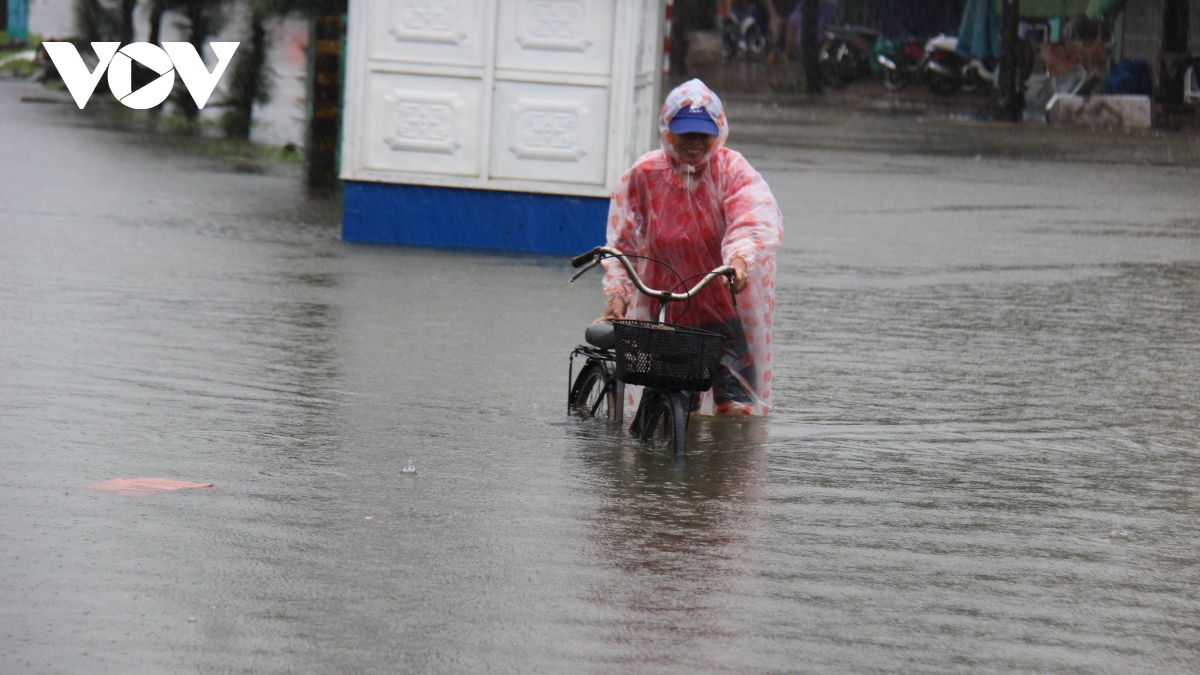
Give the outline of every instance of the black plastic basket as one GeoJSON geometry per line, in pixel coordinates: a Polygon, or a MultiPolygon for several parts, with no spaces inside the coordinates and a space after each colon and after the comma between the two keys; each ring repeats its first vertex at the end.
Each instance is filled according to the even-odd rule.
{"type": "Polygon", "coordinates": [[[613,321],[616,345],[616,373],[619,380],[628,384],[664,389],[678,389],[704,392],[710,388],[723,352],[725,338],[718,334],[691,328],[645,321],[619,320],[613,321]]]}

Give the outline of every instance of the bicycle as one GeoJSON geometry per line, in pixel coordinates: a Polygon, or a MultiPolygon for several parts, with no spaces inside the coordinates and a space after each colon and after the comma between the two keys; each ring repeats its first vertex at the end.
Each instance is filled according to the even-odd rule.
{"type": "Polygon", "coordinates": [[[621,320],[591,323],[584,335],[589,344],[577,346],[570,354],[568,376],[568,413],[574,410],[592,417],[603,417],[619,425],[624,422],[624,386],[628,384],[646,387],[630,428],[631,433],[645,440],[665,442],[676,458],[686,456],[686,431],[689,422],[692,396],[710,389],[722,355],[725,338],[718,334],[665,322],[669,302],[689,301],[714,280],[722,276],[727,278],[735,310],[737,305],[733,284],[735,272],[731,266],[720,266],[705,274],[697,284],[683,294],[646,287],[623,252],[610,247],[597,247],[571,260],[572,266],[581,269],[572,276],[571,283],[607,258],[619,260],[638,291],[659,301],[658,321],[621,320]],[[578,355],[587,359],[578,377],[574,377],[574,360],[578,355]]]}

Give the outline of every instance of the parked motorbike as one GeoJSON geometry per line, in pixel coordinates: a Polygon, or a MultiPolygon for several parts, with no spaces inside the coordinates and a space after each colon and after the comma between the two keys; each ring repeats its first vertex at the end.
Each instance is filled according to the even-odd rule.
{"type": "Polygon", "coordinates": [[[963,71],[962,88],[964,92],[972,93],[994,86],[999,73],[998,63],[993,57],[982,61],[976,59],[969,62],[963,71]]]}
{"type": "Polygon", "coordinates": [[[750,60],[761,60],[770,55],[772,43],[769,18],[757,3],[750,3],[753,7],[747,11],[731,7],[731,16],[725,20],[722,29],[722,50],[725,60],[732,60],[744,52],[750,60]]]}
{"type": "Polygon", "coordinates": [[[912,83],[920,83],[923,77],[922,66],[925,59],[924,45],[918,42],[911,42],[903,44],[897,52],[889,55],[885,54],[878,54],[877,61],[883,69],[883,82],[886,89],[895,92],[903,90],[912,83]]]}
{"type": "Polygon", "coordinates": [[[818,64],[824,83],[831,88],[840,88],[870,72],[869,54],[879,32],[870,28],[846,25],[830,27],[824,30],[823,40],[818,53],[818,64]]]}
{"type": "Polygon", "coordinates": [[[923,66],[923,76],[933,92],[944,95],[952,94],[961,91],[971,93],[994,84],[997,74],[997,67],[993,59],[988,59],[991,63],[965,57],[957,51],[958,37],[939,35],[929,40],[926,45],[923,66]]]}

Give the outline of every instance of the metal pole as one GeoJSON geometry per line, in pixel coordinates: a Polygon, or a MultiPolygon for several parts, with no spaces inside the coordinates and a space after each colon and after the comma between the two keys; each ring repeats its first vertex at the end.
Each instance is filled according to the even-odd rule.
{"type": "Polygon", "coordinates": [[[808,92],[812,94],[820,94],[824,91],[818,64],[819,40],[818,29],[819,0],[802,0],[802,14],[801,37],[802,59],[808,92]]]}
{"type": "Polygon", "coordinates": [[[1022,120],[1025,106],[1024,93],[1024,83],[1021,76],[1021,67],[1019,53],[1019,29],[1020,11],[1019,0],[1002,0],[1002,8],[1000,46],[1000,71],[1001,105],[1000,118],[1006,121],[1017,122],[1022,120]]]}

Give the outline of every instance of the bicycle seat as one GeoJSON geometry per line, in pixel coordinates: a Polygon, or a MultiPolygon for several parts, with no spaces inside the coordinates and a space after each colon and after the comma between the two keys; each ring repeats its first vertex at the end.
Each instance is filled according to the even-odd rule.
{"type": "Polygon", "coordinates": [[[602,349],[610,349],[614,347],[615,343],[615,337],[613,324],[608,321],[591,323],[585,331],[585,340],[592,345],[602,349]]]}

